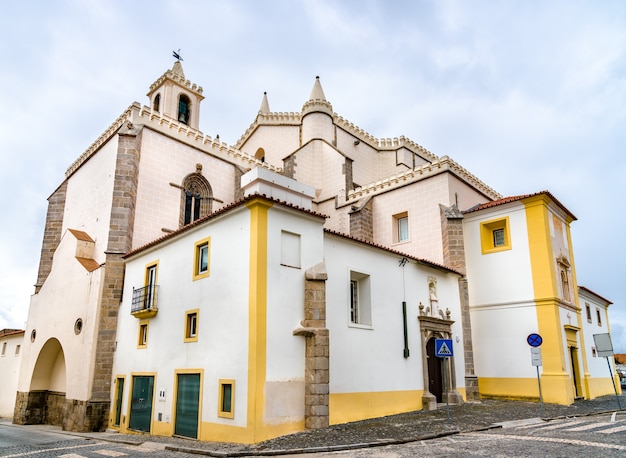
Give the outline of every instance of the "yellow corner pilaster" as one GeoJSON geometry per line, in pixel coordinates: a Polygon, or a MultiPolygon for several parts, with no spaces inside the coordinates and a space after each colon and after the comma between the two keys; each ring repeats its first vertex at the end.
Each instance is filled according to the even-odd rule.
{"type": "Polygon", "coordinates": [[[526,211],[527,229],[529,241],[529,250],[536,307],[538,332],[543,337],[542,352],[542,372],[541,376],[544,399],[548,402],[563,404],[570,404],[574,400],[571,385],[571,377],[566,371],[566,364],[559,305],[558,300],[558,289],[556,281],[556,272],[550,228],[548,205],[550,201],[546,195],[541,194],[524,201],[526,211]]]}
{"type": "Polygon", "coordinates": [[[249,279],[249,331],[248,364],[247,428],[251,434],[250,441],[255,442],[265,439],[262,435],[264,420],[266,371],[267,317],[267,272],[268,240],[268,210],[272,207],[272,203],[260,198],[256,198],[247,203],[250,213],[250,256],[249,279]]]}

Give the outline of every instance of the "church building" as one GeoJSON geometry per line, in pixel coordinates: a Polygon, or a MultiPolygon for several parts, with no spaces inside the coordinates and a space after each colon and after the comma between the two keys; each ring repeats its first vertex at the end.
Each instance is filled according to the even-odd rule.
{"type": "Polygon", "coordinates": [[[437,156],[406,137],[377,138],[336,114],[318,78],[299,112],[272,112],[265,93],[255,120],[233,146],[202,133],[198,128],[203,89],[186,79],[179,60],[148,88],[148,106],[134,102],[77,158],[49,198],[38,276],[25,330],[14,415],[16,424],[50,423],[74,431],[114,430],[161,435],[180,435],[206,440],[253,443],[299,430],[421,409],[436,409],[441,402],[460,403],[485,396],[516,399],[539,399],[525,335],[542,334],[544,401],[564,404],[613,392],[611,379],[595,357],[592,333],[609,332],[607,310],[611,302],[577,284],[569,225],[576,217],[548,192],[505,198],[452,159],[437,156]],[[441,354],[441,341],[450,346],[446,358],[441,354]]]}

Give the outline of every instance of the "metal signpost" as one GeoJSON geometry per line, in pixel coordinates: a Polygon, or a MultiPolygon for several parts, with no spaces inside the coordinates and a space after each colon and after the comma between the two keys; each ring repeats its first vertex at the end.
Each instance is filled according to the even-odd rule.
{"type": "Polygon", "coordinates": [[[542,417],[544,410],[543,407],[543,403],[541,385],[540,381],[539,366],[542,366],[541,350],[539,348],[543,341],[542,337],[538,333],[533,333],[527,336],[527,342],[531,347],[531,361],[532,365],[536,367],[539,393],[540,409],[540,413],[542,417]]]}
{"type": "Polygon", "coordinates": [[[449,423],[450,419],[448,389],[447,377],[446,368],[446,360],[453,356],[453,348],[452,339],[435,339],[435,353],[437,358],[443,358],[444,385],[445,391],[446,402],[447,420],[449,423]]]}
{"type": "Polygon", "coordinates": [[[593,336],[596,348],[597,354],[600,357],[606,357],[607,363],[609,370],[610,376],[612,381],[619,410],[621,410],[621,407],[614,376],[610,363],[609,358],[614,355],[610,334],[606,333],[607,334],[594,334],[593,336]]]}

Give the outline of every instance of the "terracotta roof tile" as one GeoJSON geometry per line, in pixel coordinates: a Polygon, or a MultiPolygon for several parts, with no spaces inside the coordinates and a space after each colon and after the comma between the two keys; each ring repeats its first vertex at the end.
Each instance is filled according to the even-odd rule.
{"type": "Polygon", "coordinates": [[[576,216],[572,213],[552,194],[549,191],[546,190],[535,193],[527,194],[515,196],[511,196],[481,204],[475,206],[467,210],[463,211],[464,214],[470,213],[493,207],[523,200],[528,198],[535,197],[541,195],[546,195],[556,204],[567,214],[574,220],[577,220],[576,216]]]}
{"type": "Polygon", "coordinates": [[[298,211],[304,213],[324,219],[328,216],[288,203],[284,201],[269,197],[264,194],[257,194],[255,193],[233,202],[221,208],[216,211],[178,229],[164,235],[152,241],[125,254],[122,258],[127,258],[147,249],[157,245],[167,240],[190,230],[208,221],[226,213],[256,198],[261,198],[270,202],[278,204],[298,211]]]}

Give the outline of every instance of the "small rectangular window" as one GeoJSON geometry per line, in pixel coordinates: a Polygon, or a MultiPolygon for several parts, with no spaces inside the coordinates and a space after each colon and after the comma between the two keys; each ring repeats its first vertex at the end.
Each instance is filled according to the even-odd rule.
{"type": "Polygon", "coordinates": [[[284,266],[297,268],[301,267],[301,235],[285,231],[281,231],[281,258],[280,263],[284,266]]]}
{"type": "Polygon", "coordinates": [[[480,233],[482,253],[484,254],[488,254],[512,249],[510,230],[509,216],[495,220],[492,220],[480,223],[480,233]]]}
{"type": "Polygon", "coordinates": [[[597,308],[596,311],[598,326],[602,326],[601,312],[599,308],[597,308]]]}
{"type": "Polygon", "coordinates": [[[349,293],[349,311],[351,324],[371,326],[372,322],[371,299],[370,275],[352,271],[350,272],[349,293]]]}
{"type": "Polygon", "coordinates": [[[16,345],[15,354],[15,355],[19,355],[20,353],[21,346],[20,344],[16,345]]]}
{"type": "Polygon", "coordinates": [[[235,380],[219,380],[219,407],[218,416],[226,418],[234,418],[234,396],[235,380]]]}
{"type": "Polygon", "coordinates": [[[505,245],[505,236],[504,229],[497,229],[493,231],[493,239],[494,247],[500,247],[505,245]]]}
{"type": "Polygon", "coordinates": [[[587,322],[591,323],[592,321],[592,317],[590,305],[587,303],[585,303],[586,314],[587,322]]]}
{"type": "Polygon", "coordinates": [[[393,215],[393,242],[396,243],[405,242],[409,240],[409,225],[408,212],[404,212],[399,214],[393,215]]]}
{"type": "Polygon", "coordinates": [[[144,348],[147,346],[148,334],[148,322],[140,322],[139,327],[138,344],[138,348],[144,348]]]}
{"type": "Polygon", "coordinates": [[[7,342],[3,342],[1,356],[5,356],[6,352],[7,344],[7,342]]]}
{"type": "Polygon", "coordinates": [[[199,312],[196,308],[196,310],[187,311],[185,317],[185,335],[184,342],[194,342],[198,340],[198,322],[199,312]]]}
{"type": "Polygon", "coordinates": [[[194,244],[194,262],[193,279],[195,280],[207,277],[209,276],[210,264],[210,237],[199,241],[194,244]]]}

